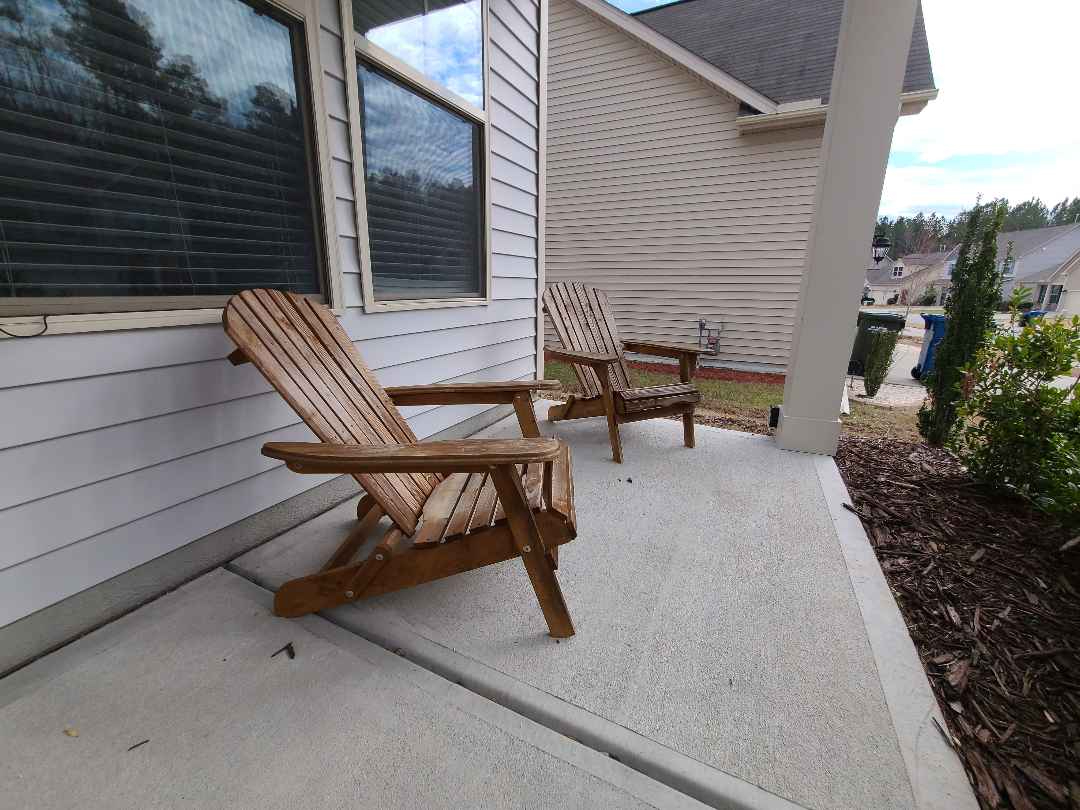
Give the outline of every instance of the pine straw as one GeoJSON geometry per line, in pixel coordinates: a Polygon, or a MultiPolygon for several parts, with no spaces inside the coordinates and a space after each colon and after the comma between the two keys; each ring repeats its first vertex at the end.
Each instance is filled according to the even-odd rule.
{"type": "Polygon", "coordinates": [[[922,444],[889,439],[843,437],[837,461],[915,643],[959,754],[983,808],[1080,808],[1080,543],[1068,546],[1069,535],[1019,501],[991,493],[974,482],[951,456],[922,444]]]}

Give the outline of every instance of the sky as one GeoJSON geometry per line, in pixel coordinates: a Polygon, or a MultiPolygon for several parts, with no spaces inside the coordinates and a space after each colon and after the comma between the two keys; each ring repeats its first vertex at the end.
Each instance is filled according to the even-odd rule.
{"type": "MultiPolygon", "coordinates": [[[[918,115],[902,117],[896,127],[879,213],[892,217],[924,211],[950,216],[970,206],[980,193],[984,198],[1006,197],[1014,203],[1038,196],[1050,206],[1066,197],[1080,196],[1080,91],[1076,84],[1076,33],[1080,28],[1080,2],[1073,0],[957,0],[922,0],[935,79],[941,94],[918,115]]],[[[613,4],[629,12],[663,4],[651,0],[613,0],[613,4]]]]}

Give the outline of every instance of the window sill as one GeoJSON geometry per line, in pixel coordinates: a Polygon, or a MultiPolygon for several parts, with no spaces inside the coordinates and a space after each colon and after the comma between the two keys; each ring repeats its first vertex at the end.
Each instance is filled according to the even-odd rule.
{"type": "MultiPolygon", "coordinates": [[[[41,336],[127,330],[220,323],[222,310],[218,308],[205,309],[145,311],[78,314],[47,315],[47,329],[41,336]]],[[[0,328],[18,337],[34,337],[42,330],[44,316],[38,315],[0,317],[0,328]]],[[[12,339],[9,335],[0,333],[0,340],[12,339]]]]}
{"type": "Polygon", "coordinates": [[[491,299],[487,297],[479,298],[439,299],[395,300],[369,303],[363,306],[364,311],[369,313],[380,312],[451,308],[471,306],[485,306],[491,303],[491,299]]]}

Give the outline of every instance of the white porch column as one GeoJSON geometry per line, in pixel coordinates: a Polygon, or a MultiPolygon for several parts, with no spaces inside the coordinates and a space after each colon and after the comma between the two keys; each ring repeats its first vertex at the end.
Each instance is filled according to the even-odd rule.
{"type": "Polygon", "coordinates": [[[813,222],[802,280],[793,349],[787,371],[784,399],[775,440],[780,448],[826,454],[835,453],[840,430],[839,413],[845,375],[854,333],[854,324],[880,198],[894,127],[896,123],[917,0],[845,0],[821,154],[813,222]]]}

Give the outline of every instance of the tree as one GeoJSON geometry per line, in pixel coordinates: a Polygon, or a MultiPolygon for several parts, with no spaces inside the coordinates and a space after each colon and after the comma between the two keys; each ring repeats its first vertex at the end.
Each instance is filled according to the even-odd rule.
{"type": "Polygon", "coordinates": [[[1007,213],[1007,203],[1002,200],[984,204],[978,203],[970,210],[952,277],[951,296],[946,304],[947,330],[938,350],[934,370],[927,381],[929,398],[919,413],[919,430],[931,445],[942,446],[951,435],[956,421],[963,371],[988,342],[994,330],[994,314],[1001,294],[1002,276],[998,269],[996,240],[1007,213]]]}
{"type": "Polygon", "coordinates": [[[1050,214],[1050,221],[1052,225],[1060,225],[1069,224],[1080,222],[1080,197],[1070,199],[1067,197],[1052,208],[1050,214]]]}
{"type": "Polygon", "coordinates": [[[1033,198],[1027,201],[1019,203],[1009,208],[1005,218],[1003,230],[1011,231],[1042,228],[1050,225],[1050,213],[1046,205],[1039,198],[1033,198]]]}

